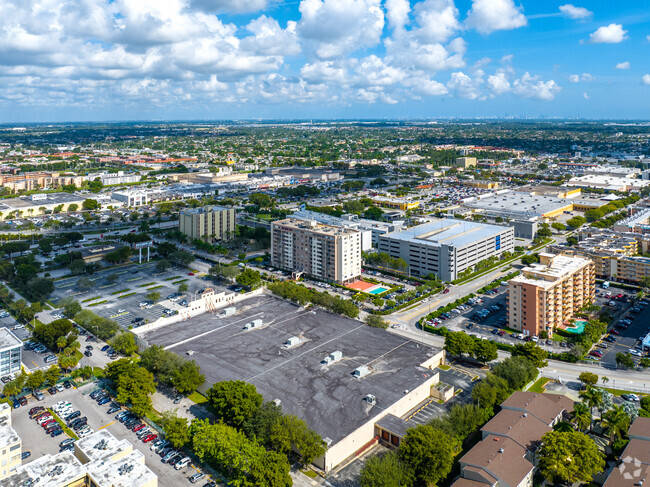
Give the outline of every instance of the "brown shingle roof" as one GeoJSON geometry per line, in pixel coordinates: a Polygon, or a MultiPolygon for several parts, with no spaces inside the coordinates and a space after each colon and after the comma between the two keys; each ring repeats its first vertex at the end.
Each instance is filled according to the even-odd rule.
{"type": "Polygon", "coordinates": [[[507,409],[522,410],[527,412],[542,420],[545,424],[550,425],[556,417],[564,411],[570,412],[573,408],[573,401],[562,395],[536,393],[525,391],[519,391],[514,393],[501,404],[502,409],[507,409]]]}
{"type": "Polygon", "coordinates": [[[532,451],[536,450],[543,435],[552,429],[547,424],[536,417],[527,413],[523,413],[519,411],[504,409],[496,415],[485,425],[481,429],[483,436],[491,434],[509,437],[522,447],[532,451]]]}
{"type": "Polygon", "coordinates": [[[642,480],[645,485],[650,481],[650,465],[635,465],[634,463],[626,462],[613,470],[602,487],[640,487],[642,480]]]}
{"type": "Polygon", "coordinates": [[[509,485],[515,486],[520,484],[523,479],[529,474],[534,467],[532,463],[525,459],[526,450],[511,439],[491,435],[472,448],[469,452],[460,459],[461,467],[464,469],[467,465],[480,468],[484,470],[490,475],[505,482],[509,485]]]}
{"type": "MultiPolygon", "coordinates": [[[[631,438],[636,437],[640,439],[648,439],[650,442],[650,418],[642,417],[637,417],[629,429],[628,433],[631,438]]],[[[650,451],[650,446],[648,448],[650,451]]]]}

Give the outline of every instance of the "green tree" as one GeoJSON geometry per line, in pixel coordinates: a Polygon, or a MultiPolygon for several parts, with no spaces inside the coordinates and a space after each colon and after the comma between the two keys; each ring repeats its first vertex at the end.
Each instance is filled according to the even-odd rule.
{"type": "Polygon", "coordinates": [[[55,384],[58,380],[60,378],[61,372],[60,368],[57,366],[52,366],[44,372],[44,381],[51,386],[55,384]]]}
{"type": "Polygon", "coordinates": [[[153,374],[152,374],[144,368],[139,366],[129,359],[120,359],[107,365],[105,369],[105,375],[116,384],[117,402],[125,404],[131,404],[131,411],[141,418],[151,411],[152,407],[150,396],[156,391],[153,374]]]}
{"type": "Polygon", "coordinates": [[[27,380],[26,378],[25,386],[32,390],[38,389],[45,383],[45,379],[43,371],[38,369],[28,375],[27,380]]]}
{"type": "Polygon", "coordinates": [[[368,459],[361,471],[359,483],[361,487],[409,487],[413,485],[413,479],[409,469],[405,468],[401,461],[397,451],[390,451],[380,456],[373,456],[368,459]]]}
{"type": "Polygon", "coordinates": [[[495,366],[491,371],[496,375],[505,379],[512,390],[520,390],[529,382],[533,380],[537,375],[538,371],[534,364],[528,359],[524,357],[509,357],[495,366]]]}
{"type": "Polygon", "coordinates": [[[380,208],[372,206],[365,210],[364,215],[365,218],[378,221],[383,221],[383,219],[384,211],[380,208]]]}
{"type": "Polygon", "coordinates": [[[268,194],[261,193],[254,193],[249,196],[249,200],[250,204],[258,206],[261,208],[271,208],[275,205],[273,201],[268,194]]]}
{"type": "Polygon", "coordinates": [[[93,288],[95,284],[93,281],[92,281],[87,277],[83,277],[79,279],[78,279],[76,283],[77,287],[82,291],[87,291],[93,288]]]}
{"type": "Polygon", "coordinates": [[[464,354],[471,354],[474,347],[474,341],[470,338],[472,337],[461,331],[459,332],[449,332],[445,338],[445,350],[448,354],[461,357],[464,354]]]}
{"type": "Polygon", "coordinates": [[[502,403],[511,393],[510,388],[506,380],[491,373],[488,373],[485,379],[477,384],[472,391],[472,400],[482,408],[492,409],[497,405],[502,403]]]}
{"type": "Polygon", "coordinates": [[[214,384],[207,392],[208,399],[216,414],[225,422],[234,426],[239,427],[256,412],[261,405],[263,401],[262,395],[258,393],[254,385],[241,381],[222,381],[214,384]]]}
{"type": "Polygon", "coordinates": [[[592,418],[591,414],[591,410],[588,405],[581,403],[574,403],[574,410],[571,414],[576,426],[579,431],[585,431],[589,429],[591,425],[592,418]]]}
{"type": "Polygon", "coordinates": [[[100,208],[100,204],[96,200],[92,199],[86,199],[82,204],[82,206],[83,210],[92,211],[92,210],[96,210],[100,208]]]}
{"type": "Polygon", "coordinates": [[[599,209],[590,209],[586,211],[585,211],[584,215],[587,221],[588,222],[592,222],[601,219],[604,215],[603,211],[599,209]]]}
{"type": "Polygon", "coordinates": [[[260,286],[262,281],[261,274],[257,271],[247,268],[246,268],[236,277],[236,281],[240,286],[245,286],[251,289],[255,289],[260,286]]]}
{"type": "Polygon", "coordinates": [[[187,292],[189,288],[187,284],[188,283],[180,283],[178,286],[178,291],[181,293],[187,292]]]}
{"type": "Polygon", "coordinates": [[[388,323],[381,316],[377,315],[369,314],[366,318],[365,322],[368,326],[377,328],[381,328],[385,329],[388,328],[388,323]]]}
{"type": "Polygon", "coordinates": [[[167,271],[171,266],[171,264],[165,259],[160,259],[156,264],[156,271],[160,273],[167,271]]]}
{"type": "Polygon", "coordinates": [[[498,355],[498,349],[496,344],[492,341],[475,338],[471,353],[474,358],[480,362],[485,363],[492,361],[497,359],[498,355]]]}
{"type": "Polygon", "coordinates": [[[630,417],[625,410],[623,405],[618,405],[603,413],[602,417],[601,424],[605,432],[610,437],[610,443],[614,443],[616,439],[621,439],[628,431],[631,422],[630,417]]]}
{"type": "Polygon", "coordinates": [[[123,332],[113,338],[110,343],[113,349],[127,356],[134,354],[138,350],[138,346],[136,343],[135,337],[133,333],[127,332],[123,332]]]}
{"type": "Polygon", "coordinates": [[[244,422],[242,428],[248,437],[257,441],[268,449],[273,448],[270,440],[271,432],[274,426],[283,416],[281,406],[273,402],[267,401],[262,404],[251,417],[244,422]]]}
{"type": "Polygon", "coordinates": [[[78,312],[82,310],[82,308],[78,301],[77,301],[72,298],[65,298],[58,303],[63,309],[63,313],[66,318],[72,319],[78,312]]]}
{"type": "Polygon", "coordinates": [[[160,300],[161,296],[160,292],[156,291],[150,291],[150,292],[146,294],[146,298],[151,301],[156,302],[159,300],[160,300]]]}
{"type": "Polygon", "coordinates": [[[288,415],[280,417],[272,426],[269,438],[272,448],[280,453],[289,455],[294,447],[298,451],[303,464],[310,464],[318,457],[324,454],[326,450],[325,444],[320,436],[308,428],[307,423],[295,416],[288,415]]]}
{"type": "Polygon", "coordinates": [[[600,390],[594,387],[590,387],[588,386],[585,391],[581,391],[579,395],[583,402],[585,404],[589,407],[591,419],[590,420],[590,431],[593,415],[593,409],[598,407],[603,404],[603,396],[600,390]]]}
{"type": "Polygon", "coordinates": [[[161,424],[165,432],[165,439],[167,439],[174,448],[181,448],[190,443],[191,440],[189,424],[187,419],[179,417],[172,411],[164,411],[161,418],[162,419],[161,424]]]}
{"type": "Polygon", "coordinates": [[[174,252],[170,255],[168,260],[172,263],[178,266],[182,267],[186,267],[195,260],[194,256],[191,253],[184,251],[179,250],[174,252]]]}
{"type": "Polygon", "coordinates": [[[424,425],[420,425],[414,428],[409,429],[399,450],[401,460],[414,475],[415,483],[422,485],[436,485],[450,473],[453,462],[454,454],[454,442],[450,436],[439,429],[424,425]]]}
{"type": "Polygon", "coordinates": [[[635,367],[635,363],[631,356],[630,355],[626,353],[618,352],[615,357],[616,363],[620,366],[629,369],[631,369],[635,367]]]}
{"type": "Polygon", "coordinates": [[[205,376],[201,373],[200,368],[194,360],[185,362],[175,371],[173,378],[173,384],[177,391],[183,394],[188,394],[197,389],[205,380],[205,376]]]}
{"type": "Polygon", "coordinates": [[[552,482],[562,482],[568,484],[579,482],[583,483],[592,482],[594,474],[601,472],[605,466],[605,461],[595,442],[584,433],[576,432],[564,432],[552,431],[545,434],[542,438],[542,444],[538,450],[539,466],[540,471],[545,478],[552,482]]]}
{"type": "Polygon", "coordinates": [[[239,275],[240,271],[238,266],[226,266],[219,264],[212,266],[209,270],[209,275],[214,278],[223,279],[227,281],[231,281],[239,275]]]}
{"type": "Polygon", "coordinates": [[[555,222],[551,224],[551,227],[557,231],[557,233],[559,233],[566,230],[566,225],[563,224],[558,222],[555,222]]]}
{"type": "Polygon", "coordinates": [[[587,221],[586,219],[580,216],[575,216],[568,220],[567,221],[567,225],[568,225],[573,228],[576,229],[585,224],[587,221]]]}
{"type": "Polygon", "coordinates": [[[534,364],[535,367],[540,368],[546,367],[548,364],[547,360],[548,352],[542,349],[533,341],[530,341],[523,344],[516,344],[511,352],[513,357],[514,356],[524,357],[534,364]]]}
{"type": "Polygon", "coordinates": [[[578,378],[581,383],[585,386],[591,386],[591,387],[595,386],[598,382],[599,378],[596,374],[589,372],[582,372],[579,376],[578,378]]]}

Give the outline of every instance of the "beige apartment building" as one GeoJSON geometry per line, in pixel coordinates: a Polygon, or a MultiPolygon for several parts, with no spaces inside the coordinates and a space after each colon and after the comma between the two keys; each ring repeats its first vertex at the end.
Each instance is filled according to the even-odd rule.
{"type": "Polygon", "coordinates": [[[645,277],[650,276],[650,258],[639,256],[640,250],[640,241],[632,237],[630,233],[623,234],[609,233],[595,234],[582,240],[576,245],[569,248],[557,245],[550,247],[551,251],[556,251],[565,255],[587,258],[594,262],[596,277],[608,280],[613,280],[626,283],[637,284],[645,277]]]}
{"type": "Polygon", "coordinates": [[[179,231],[192,239],[198,239],[210,242],[222,240],[227,240],[235,236],[236,226],[236,213],[234,208],[229,208],[217,206],[205,206],[205,207],[181,210],[179,213],[179,231]]]}
{"type": "Polygon", "coordinates": [[[0,486],[6,484],[1,480],[14,473],[21,464],[22,444],[21,439],[12,427],[11,408],[8,403],[0,403],[0,486]]]}
{"type": "Polygon", "coordinates": [[[531,336],[539,336],[543,330],[552,335],[555,328],[570,320],[581,307],[594,301],[595,292],[595,265],[590,259],[545,253],[541,253],[540,263],[524,268],[521,274],[508,282],[508,317],[509,327],[531,336]]]}
{"type": "Polygon", "coordinates": [[[361,275],[361,232],[350,228],[340,227],[319,223],[313,220],[301,220],[290,218],[284,220],[273,222],[271,229],[271,249],[272,265],[276,267],[294,272],[300,272],[319,279],[341,283],[346,283],[358,279],[361,275]]]}

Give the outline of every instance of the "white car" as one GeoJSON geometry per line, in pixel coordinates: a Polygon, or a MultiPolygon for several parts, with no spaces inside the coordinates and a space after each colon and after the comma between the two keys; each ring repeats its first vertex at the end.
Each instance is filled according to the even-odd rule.
{"type": "Polygon", "coordinates": [[[51,316],[56,319],[60,319],[64,318],[64,315],[61,313],[56,313],[51,316]]]}
{"type": "Polygon", "coordinates": [[[122,314],[120,313],[124,313],[127,311],[124,309],[119,309],[118,308],[117,313],[122,314]]]}
{"type": "Polygon", "coordinates": [[[639,357],[642,357],[643,355],[639,350],[633,349],[629,349],[629,353],[632,355],[639,357]]]}

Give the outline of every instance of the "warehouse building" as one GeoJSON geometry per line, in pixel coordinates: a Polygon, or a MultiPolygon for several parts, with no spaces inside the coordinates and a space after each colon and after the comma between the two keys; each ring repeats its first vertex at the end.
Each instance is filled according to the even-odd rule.
{"type": "Polygon", "coordinates": [[[401,258],[406,261],[412,274],[419,276],[435,275],[444,281],[450,282],[457,279],[458,275],[483,260],[493,256],[499,256],[504,252],[514,251],[514,230],[510,227],[484,224],[456,219],[439,219],[432,222],[417,226],[398,232],[393,232],[380,236],[379,251],[384,252],[395,258],[401,258]]]}
{"type": "Polygon", "coordinates": [[[0,376],[4,377],[10,374],[20,372],[21,368],[21,359],[22,341],[15,336],[8,328],[0,328],[0,376]]]}
{"type": "Polygon", "coordinates": [[[569,199],[526,192],[505,190],[490,194],[481,195],[463,200],[463,205],[487,216],[521,220],[530,218],[551,219],[573,210],[573,202],[569,199]]]}
{"type": "Polygon", "coordinates": [[[179,231],[192,239],[197,239],[212,242],[223,240],[227,240],[235,236],[236,226],[236,213],[234,208],[229,208],[218,206],[206,206],[200,208],[184,209],[179,212],[179,231]]]}
{"type": "Polygon", "coordinates": [[[284,413],[298,416],[325,441],[328,447],[326,453],[314,461],[315,465],[327,472],[376,444],[382,438],[389,444],[399,443],[399,438],[385,437],[386,426],[383,421],[387,416],[402,419],[437,398],[435,388],[439,383],[442,371],[435,369],[445,361],[444,350],[419,343],[318,308],[305,308],[265,293],[238,303],[236,313],[226,316],[205,315],[144,332],[140,337],[149,344],[156,344],[180,355],[191,350],[207,381],[199,389],[204,392],[216,382],[227,380],[244,380],[252,384],[265,399],[280,405],[284,413]],[[246,324],[259,319],[258,325],[244,330],[246,324]]]}
{"type": "Polygon", "coordinates": [[[351,282],[361,277],[361,265],[362,233],[350,228],[322,224],[313,220],[301,220],[293,218],[283,220],[273,222],[271,228],[271,262],[274,267],[298,273],[302,273],[319,279],[341,283],[351,282]]]}

